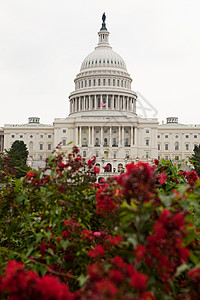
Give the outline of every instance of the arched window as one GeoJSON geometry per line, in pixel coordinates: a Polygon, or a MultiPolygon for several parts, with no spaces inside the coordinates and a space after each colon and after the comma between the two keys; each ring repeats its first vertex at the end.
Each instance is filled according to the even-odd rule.
{"type": "Polygon", "coordinates": [[[185,146],[187,151],[188,149],[189,151],[189,144],[187,144],[185,146]]]}
{"type": "Polygon", "coordinates": [[[120,172],[120,174],[123,170],[123,166],[120,162],[120,164],[118,164],[118,172],[120,172]]]}
{"type": "Polygon", "coordinates": [[[104,172],[112,172],[112,166],[109,162],[106,166],[106,169],[105,167],[104,172]]]}
{"type": "Polygon", "coordinates": [[[29,144],[29,150],[33,150],[33,143],[32,140],[29,144]]]}
{"type": "Polygon", "coordinates": [[[179,142],[175,142],[175,150],[179,150],[179,142]]]}
{"type": "Polygon", "coordinates": [[[87,139],[85,138],[83,138],[83,146],[87,146],[87,139]]]}
{"type": "Polygon", "coordinates": [[[63,146],[66,146],[66,141],[65,138],[62,142],[63,146]]]}

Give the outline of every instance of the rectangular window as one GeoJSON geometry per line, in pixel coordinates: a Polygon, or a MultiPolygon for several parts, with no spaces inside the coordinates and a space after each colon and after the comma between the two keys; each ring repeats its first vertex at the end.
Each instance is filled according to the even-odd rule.
{"type": "Polygon", "coordinates": [[[189,150],[189,144],[186,144],[186,150],[189,150]]]}
{"type": "Polygon", "coordinates": [[[160,135],[158,135],[157,138],[160,138],[160,135]]]}
{"type": "Polygon", "coordinates": [[[40,144],[40,150],[43,150],[43,144],[40,144]]]}
{"type": "Polygon", "coordinates": [[[149,146],[149,140],[146,140],[146,146],[149,146]]]}
{"type": "Polygon", "coordinates": [[[110,86],[110,79],[108,79],[108,86],[110,86]]]}
{"type": "Polygon", "coordinates": [[[185,138],[189,138],[189,135],[186,135],[185,138]]]}
{"type": "Polygon", "coordinates": [[[63,140],[62,142],[63,146],[66,146],[66,140],[63,140]]]}
{"type": "Polygon", "coordinates": [[[115,79],[113,79],[113,86],[115,86],[115,79]]]}
{"type": "Polygon", "coordinates": [[[40,156],[40,160],[44,159],[42,158],[44,157],[40,156]]]}
{"type": "Polygon", "coordinates": [[[96,157],[99,157],[99,153],[100,152],[96,151],[96,157]]]}
{"type": "Polygon", "coordinates": [[[12,138],[15,138],[15,135],[11,135],[12,138]]]}
{"type": "Polygon", "coordinates": [[[48,150],[51,150],[51,144],[48,144],[48,150]]]}
{"type": "Polygon", "coordinates": [[[23,135],[20,135],[20,138],[23,138],[23,135]]]}
{"type": "Polygon", "coordinates": [[[158,160],[160,160],[160,156],[158,156],[158,160]]]}
{"type": "Polygon", "coordinates": [[[165,150],[168,150],[168,144],[165,144],[165,150]]]}
{"type": "Polygon", "coordinates": [[[113,129],[113,133],[116,133],[116,129],[113,129]]]}
{"type": "Polygon", "coordinates": [[[40,135],[40,138],[43,138],[43,135],[40,135]]]}
{"type": "Polygon", "coordinates": [[[99,80],[98,78],[98,86],[100,86],[101,82],[100,78],[99,80]]]}
{"type": "Polygon", "coordinates": [[[63,133],[66,133],[66,130],[63,130],[63,133]]]}
{"type": "Polygon", "coordinates": [[[103,84],[105,87],[105,79],[103,79],[103,84]]]}
{"type": "Polygon", "coordinates": [[[98,108],[100,108],[100,98],[98,98],[98,108]]]}
{"type": "Polygon", "coordinates": [[[119,80],[117,80],[117,86],[119,86],[119,80]]]}
{"type": "Polygon", "coordinates": [[[89,80],[89,88],[91,85],[91,80],[89,80]]]}
{"type": "Polygon", "coordinates": [[[87,87],[87,81],[85,79],[85,87],[87,87]]]}
{"type": "Polygon", "coordinates": [[[146,130],[146,133],[149,133],[149,130],[146,130]]]}
{"type": "Polygon", "coordinates": [[[194,138],[197,138],[197,135],[194,135],[194,138]]]}
{"type": "Polygon", "coordinates": [[[48,138],[51,138],[51,135],[48,135],[48,138]]]}
{"type": "Polygon", "coordinates": [[[86,155],[86,151],[83,151],[83,156],[85,159],[86,155]]]}
{"type": "Polygon", "coordinates": [[[94,78],[93,83],[93,85],[96,86],[96,80],[94,78]]]}
{"type": "Polygon", "coordinates": [[[168,156],[165,156],[165,160],[168,160],[168,156]]]}
{"type": "Polygon", "coordinates": [[[165,138],[168,138],[168,135],[165,135],[165,138]]]}
{"type": "Polygon", "coordinates": [[[160,150],[160,144],[158,144],[158,150],[160,150]]]}

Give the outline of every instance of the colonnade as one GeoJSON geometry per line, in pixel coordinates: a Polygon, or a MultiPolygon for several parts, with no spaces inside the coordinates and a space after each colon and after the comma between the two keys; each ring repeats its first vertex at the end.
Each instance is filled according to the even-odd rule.
{"type": "Polygon", "coordinates": [[[109,110],[128,111],[134,113],[136,113],[136,99],[133,97],[120,95],[108,94],[96,94],[94,95],[88,95],[76,97],[70,99],[70,114],[82,111],[99,110],[109,110]]]}
{"type": "Polygon", "coordinates": [[[80,147],[84,146],[85,147],[103,147],[107,146],[118,147],[131,147],[136,144],[137,136],[137,131],[135,127],[133,126],[127,126],[123,125],[125,126],[110,126],[109,128],[106,126],[78,126],[75,128],[76,144],[80,147]],[[128,133],[125,133],[125,129],[128,129],[128,133]],[[107,131],[107,133],[104,132],[105,128],[107,131]],[[105,140],[106,138],[107,142],[105,144],[105,140]],[[98,133],[95,133],[97,129],[98,133]],[[117,130],[114,133],[113,130],[117,130]]]}

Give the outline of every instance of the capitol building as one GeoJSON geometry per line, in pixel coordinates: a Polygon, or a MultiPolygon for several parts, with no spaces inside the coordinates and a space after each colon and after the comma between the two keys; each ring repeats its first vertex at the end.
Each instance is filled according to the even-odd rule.
{"type": "Polygon", "coordinates": [[[177,117],[168,117],[165,124],[159,124],[158,118],[150,118],[138,117],[136,109],[137,95],[132,88],[132,80],[131,76],[128,72],[126,64],[122,57],[111,48],[109,41],[109,32],[106,26],[106,18],[103,13],[101,30],[98,33],[98,43],[94,50],[83,61],[79,72],[74,80],[75,86],[69,97],[70,112],[68,117],[64,118],[55,118],[53,124],[44,124],[40,123],[40,118],[36,117],[32,117],[28,118],[28,123],[24,124],[5,124],[3,128],[0,128],[0,150],[9,149],[15,140],[22,140],[27,146],[29,153],[28,163],[31,167],[36,168],[44,166],[46,157],[48,157],[59,143],[61,143],[63,151],[69,153],[74,144],[80,149],[80,153],[84,158],[88,159],[95,155],[97,158],[97,165],[100,169],[100,176],[106,176],[112,173],[118,173],[122,171],[127,163],[134,162],[139,160],[150,161],[163,158],[167,160],[184,161],[193,153],[194,146],[200,144],[200,125],[188,125],[180,124],[177,117]],[[108,165],[107,172],[102,168],[108,165]]]}

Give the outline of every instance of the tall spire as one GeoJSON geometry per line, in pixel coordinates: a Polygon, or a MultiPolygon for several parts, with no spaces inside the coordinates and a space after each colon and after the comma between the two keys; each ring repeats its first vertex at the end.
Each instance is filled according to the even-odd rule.
{"type": "Polygon", "coordinates": [[[102,25],[102,26],[100,30],[107,30],[105,21],[106,19],[105,11],[102,16],[102,22],[103,20],[102,25]]]}

